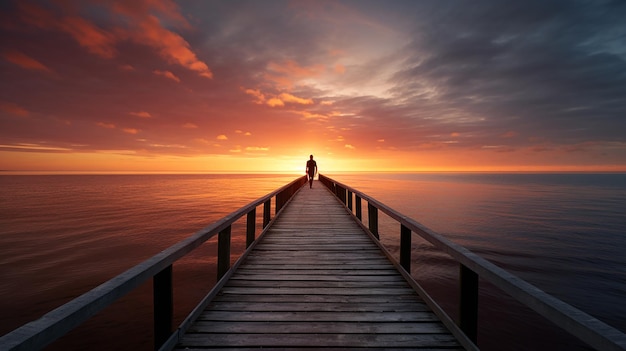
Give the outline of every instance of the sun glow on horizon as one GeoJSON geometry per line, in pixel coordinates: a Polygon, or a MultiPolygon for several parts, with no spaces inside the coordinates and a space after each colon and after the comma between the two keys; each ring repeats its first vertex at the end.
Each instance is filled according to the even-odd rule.
{"type": "MultiPolygon", "coordinates": [[[[301,156],[282,156],[278,157],[264,156],[235,156],[231,155],[205,156],[142,156],[111,153],[49,153],[41,152],[19,153],[0,151],[0,160],[4,160],[0,170],[6,172],[73,173],[244,173],[266,173],[304,175],[308,153],[301,156]]],[[[325,174],[353,172],[626,172],[626,167],[622,165],[577,165],[573,164],[549,165],[500,164],[496,165],[482,164],[464,164],[452,165],[440,159],[436,161],[426,157],[412,159],[406,155],[390,153],[381,157],[367,159],[341,156],[325,155],[314,156],[319,168],[319,173],[325,174]]],[[[435,155],[434,159],[442,156],[435,155]]]]}

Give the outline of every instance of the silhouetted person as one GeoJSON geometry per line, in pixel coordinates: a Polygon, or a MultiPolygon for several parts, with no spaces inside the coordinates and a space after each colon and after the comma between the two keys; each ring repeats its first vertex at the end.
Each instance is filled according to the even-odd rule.
{"type": "Polygon", "coordinates": [[[308,175],[309,180],[310,188],[312,188],[313,179],[317,172],[317,167],[316,162],[317,161],[313,160],[313,155],[310,155],[310,159],[307,161],[306,166],[306,171],[305,171],[308,175]]]}

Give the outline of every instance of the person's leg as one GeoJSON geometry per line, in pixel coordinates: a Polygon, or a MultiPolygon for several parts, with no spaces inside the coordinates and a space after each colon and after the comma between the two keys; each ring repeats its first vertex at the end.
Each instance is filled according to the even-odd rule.
{"type": "Polygon", "coordinates": [[[312,188],[313,178],[313,176],[309,175],[309,178],[310,188],[312,188]]]}

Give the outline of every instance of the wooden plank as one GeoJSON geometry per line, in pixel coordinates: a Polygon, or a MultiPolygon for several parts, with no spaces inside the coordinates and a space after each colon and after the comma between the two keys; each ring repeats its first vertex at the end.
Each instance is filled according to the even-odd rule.
{"type": "Polygon", "coordinates": [[[402,278],[397,275],[386,274],[384,275],[337,275],[328,271],[317,271],[316,273],[302,274],[287,274],[281,273],[280,275],[264,274],[239,274],[235,277],[231,278],[231,282],[234,283],[238,281],[262,281],[266,282],[295,281],[324,282],[330,281],[335,282],[401,282],[405,284],[407,283],[402,278]]]}
{"type": "Polygon", "coordinates": [[[286,333],[345,334],[434,334],[444,334],[449,332],[440,322],[407,323],[399,322],[365,322],[361,323],[343,322],[303,322],[299,323],[289,322],[255,322],[247,321],[235,323],[208,321],[199,321],[188,331],[192,333],[275,333],[279,330],[282,334],[286,333]]]}
{"type": "Polygon", "coordinates": [[[320,312],[298,311],[275,311],[271,312],[261,311],[256,312],[240,311],[223,311],[207,310],[199,316],[198,321],[204,320],[223,321],[257,321],[261,322],[278,321],[292,321],[296,322],[313,321],[321,321],[370,322],[374,321],[381,322],[429,322],[438,321],[438,318],[431,311],[423,312],[361,312],[357,313],[351,312],[320,312]]]}
{"type": "Polygon", "coordinates": [[[407,282],[389,281],[318,281],[311,281],[293,280],[289,281],[253,280],[234,279],[229,282],[228,287],[235,287],[260,288],[278,288],[282,289],[287,288],[305,288],[309,289],[309,293],[315,293],[315,290],[320,289],[326,289],[339,288],[343,289],[348,288],[365,288],[370,289],[393,288],[402,288],[406,286],[407,282]]]}
{"type": "Polygon", "coordinates": [[[186,333],[177,347],[182,350],[224,348],[256,348],[273,349],[360,348],[461,349],[458,343],[443,324],[404,279],[370,238],[328,191],[316,187],[300,191],[283,211],[259,243],[186,333]]]}
{"type": "Polygon", "coordinates": [[[203,345],[221,346],[272,347],[385,347],[439,347],[444,346],[458,347],[458,343],[451,334],[341,334],[301,334],[297,333],[285,334],[209,334],[199,333],[185,335],[180,346],[181,348],[203,345]]]}
{"type": "Polygon", "coordinates": [[[322,312],[392,312],[400,311],[409,312],[422,312],[430,310],[425,303],[406,302],[372,303],[337,302],[330,304],[327,302],[287,302],[283,301],[259,302],[227,301],[221,301],[209,305],[209,309],[213,311],[256,311],[273,312],[277,311],[322,312]]]}
{"type": "MultiPolygon", "coordinates": [[[[363,295],[406,295],[407,293],[404,289],[384,288],[314,288],[293,288],[287,287],[283,288],[279,287],[258,287],[254,289],[254,293],[260,295],[275,295],[279,294],[298,295],[309,295],[313,294],[322,295],[342,295],[346,296],[363,295]]],[[[233,287],[227,286],[222,289],[223,294],[249,294],[251,289],[244,287],[233,287]]]]}
{"type": "Polygon", "coordinates": [[[378,304],[383,306],[390,303],[401,302],[424,303],[416,298],[414,294],[408,293],[404,295],[383,296],[379,295],[354,295],[350,296],[336,295],[269,295],[247,294],[222,294],[217,296],[213,301],[220,302],[226,302],[230,301],[241,302],[277,302],[285,304],[297,302],[312,303],[321,302],[329,304],[329,306],[334,306],[340,303],[371,304],[378,304]]]}

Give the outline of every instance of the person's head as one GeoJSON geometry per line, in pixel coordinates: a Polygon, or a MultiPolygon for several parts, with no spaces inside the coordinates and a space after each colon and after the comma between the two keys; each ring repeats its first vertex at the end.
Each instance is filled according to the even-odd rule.
{"type": "Polygon", "coordinates": [[[310,160],[313,160],[313,155],[310,155],[310,160]]]}

